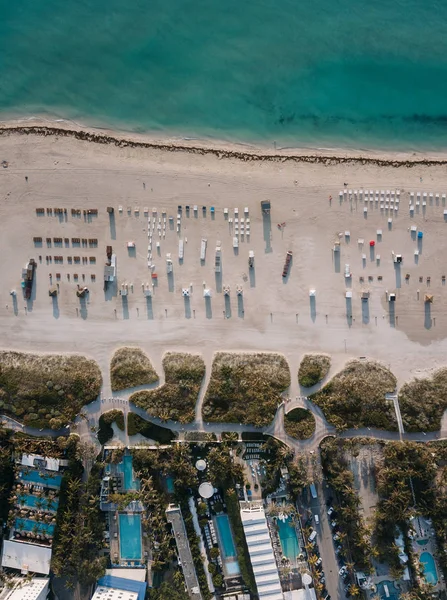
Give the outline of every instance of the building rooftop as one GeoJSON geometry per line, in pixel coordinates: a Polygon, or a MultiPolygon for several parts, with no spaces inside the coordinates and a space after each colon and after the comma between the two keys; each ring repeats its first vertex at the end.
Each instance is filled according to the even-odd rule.
{"type": "Polygon", "coordinates": [[[23,454],[21,458],[21,465],[27,467],[42,468],[47,470],[52,471],[58,472],[60,467],[60,463],[59,459],[44,457],[39,455],[33,454],[23,454]]]}
{"type": "Polygon", "coordinates": [[[260,600],[284,600],[284,596],[282,590],[277,566],[272,547],[268,526],[265,516],[264,509],[261,502],[240,502],[240,508],[241,518],[247,543],[256,583],[258,593],[260,600]]]}
{"type": "Polygon", "coordinates": [[[166,511],[167,520],[171,523],[176,542],[178,553],[182,564],[181,565],[189,595],[192,600],[202,600],[202,598],[189,544],[185,527],[180,508],[181,507],[170,505],[166,511]]]}
{"type": "Polygon", "coordinates": [[[13,587],[5,587],[0,593],[0,600],[38,600],[39,597],[45,598],[47,594],[47,590],[49,582],[49,578],[34,578],[30,581],[25,581],[25,578],[17,577],[14,581],[13,587]]]}
{"type": "Polygon", "coordinates": [[[1,561],[1,566],[19,570],[24,574],[29,572],[48,575],[50,570],[50,564],[52,551],[51,548],[10,540],[5,540],[3,544],[3,549],[1,561]]]}
{"type": "Polygon", "coordinates": [[[118,577],[111,575],[106,575],[99,579],[97,587],[93,596],[92,595],[92,600],[144,600],[146,589],[146,582],[138,581],[127,578],[118,577]]]}

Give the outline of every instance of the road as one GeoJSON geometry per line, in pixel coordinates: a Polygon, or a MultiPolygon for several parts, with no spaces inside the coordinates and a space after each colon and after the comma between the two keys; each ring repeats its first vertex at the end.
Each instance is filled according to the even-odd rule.
{"type": "Polygon", "coordinates": [[[320,523],[316,526],[314,516],[312,526],[317,530],[317,541],[319,549],[326,581],[325,585],[328,592],[333,600],[341,600],[345,598],[338,574],[339,567],[336,558],[335,552],[329,520],[327,514],[327,508],[326,504],[327,498],[324,481],[323,484],[316,483],[317,495],[316,499],[310,497],[309,506],[313,515],[318,514],[320,523]]]}

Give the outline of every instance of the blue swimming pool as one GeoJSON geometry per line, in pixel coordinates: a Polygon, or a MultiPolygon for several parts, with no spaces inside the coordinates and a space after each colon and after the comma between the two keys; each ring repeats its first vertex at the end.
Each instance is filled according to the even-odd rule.
{"type": "Polygon", "coordinates": [[[141,522],[141,516],[138,514],[119,514],[119,537],[120,555],[123,560],[140,560],[142,557],[142,545],[141,522]]]}
{"type": "Polygon", "coordinates": [[[55,525],[53,524],[41,523],[28,519],[17,518],[15,522],[15,528],[20,531],[33,531],[36,533],[47,533],[49,536],[54,534],[55,525]]]}
{"type": "Polygon", "coordinates": [[[48,511],[57,511],[59,501],[57,499],[49,500],[48,498],[35,496],[30,494],[23,494],[18,497],[17,503],[21,506],[25,506],[31,508],[36,508],[39,510],[48,511]]]}
{"type": "Polygon", "coordinates": [[[398,600],[399,596],[399,592],[396,588],[393,581],[385,580],[378,583],[377,586],[377,594],[381,600],[398,600]]]}
{"type": "Polygon", "coordinates": [[[34,470],[31,470],[27,472],[24,471],[19,474],[19,479],[25,482],[29,482],[49,487],[60,487],[62,478],[62,476],[58,474],[53,474],[49,475],[45,473],[44,475],[39,472],[34,470]]]}
{"type": "Polygon", "coordinates": [[[224,559],[236,556],[236,551],[233,539],[229,521],[227,514],[223,514],[215,517],[215,521],[217,526],[219,538],[221,549],[221,554],[224,559]]]}
{"type": "Polygon", "coordinates": [[[131,454],[126,454],[123,458],[123,460],[120,466],[124,475],[124,486],[125,490],[139,490],[139,482],[134,479],[133,468],[133,460],[131,454]]]}
{"type": "Polygon", "coordinates": [[[297,557],[300,552],[298,541],[295,528],[291,522],[290,517],[287,517],[284,521],[277,518],[277,524],[279,531],[279,535],[283,554],[291,561],[296,561],[297,557]]]}
{"type": "Polygon", "coordinates": [[[431,553],[427,552],[423,552],[420,557],[420,560],[423,566],[424,575],[425,579],[428,584],[436,585],[438,583],[438,579],[436,567],[434,559],[431,553]]]}
{"type": "Polygon", "coordinates": [[[173,476],[167,476],[165,479],[166,489],[168,493],[172,494],[175,492],[174,481],[172,477],[173,476]]]}

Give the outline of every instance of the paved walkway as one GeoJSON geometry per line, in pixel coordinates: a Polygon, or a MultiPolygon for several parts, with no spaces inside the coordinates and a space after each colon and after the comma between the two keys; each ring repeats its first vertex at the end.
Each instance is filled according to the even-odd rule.
{"type": "MultiPolygon", "coordinates": [[[[447,418],[443,418],[441,430],[437,432],[419,433],[405,433],[396,394],[389,397],[394,403],[400,432],[392,432],[370,428],[350,429],[338,434],[335,428],[327,422],[320,408],[303,396],[297,396],[290,400],[285,399],[279,406],[272,422],[269,426],[262,428],[236,423],[208,423],[203,421],[202,407],[211,372],[211,364],[207,364],[206,373],[198,398],[195,411],[196,417],[193,423],[184,424],[174,421],[165,421],[150,415],[143,409],[128,401],[137,388],[128,389],[121,392],[111,392],[109,367],[101,364],[104,384],[101,398],[83,407],[82,416],[77,416],[72,432],[76,432],[82,441],[99,447],[96,431],[101,414],[114,409],[119,409],[124,412],[126,427],[125,433],[114,428],[118,442],[126,446],[133,446],[148,442],[140,435],[129,437],[127,431],[127,414],[132,411],[144,419],[157,425],[171,429],[179,434],[179,439],[184,439],[186,432],[202,432],[213,433],[219,436],[225,431],[244,432],[257,432],[269,435],[288,445],[295,453],[316,451],[324,438],[331,436],[343,438],[368,437],[379,440],[400,440],[426,442],[447,439],[447,418]],[[316,428],[312,437],[306,440],[298,440],[288,435],[284,428],[284,415],[297,407],[305,408],[312,412],[316,423],[316,428]],[[110,392],[106,397],[105,391],[110,392]]],[[[44,428],[40,430],[24,425],[8,416],[0,415],[1,419],[7,428],[34,436],[56,437],[70,433],[69,427],[56,431],[44,428]]],[[[138,388],[139,389],[152,389],[164,383],[164,373],[157,384],[138,388]]],[[[299,386],[292,386],[294,392],[298,392],[299,386]]],[[[317,391],[321,384],[317,384],[312,391],[317,391]]]]}

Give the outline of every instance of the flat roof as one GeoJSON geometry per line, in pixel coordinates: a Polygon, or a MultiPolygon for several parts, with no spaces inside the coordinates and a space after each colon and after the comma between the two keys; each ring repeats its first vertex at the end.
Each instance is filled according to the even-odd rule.
{"type": "Polygon", "coordinates": [[[4,540],[3,547],[1,566],[16,569],[25,573],[29,572],[48,575],[50,571],[50,566],[52,549],[47,547],[10,540],[4,540]]]}
{"type": "Polygon", "coordinates": [[[251,502],[240,502],[240,513],[254,574],[258,595],[261,600],[284,600],[278,570],[272,546],[271,540],[263,506],[258,502],[249,503],[251,502]]]}
{"type": "Polygon", "coordinates": [[[34,454],[23,454],[21,460],[22,466],[33,467],[37,467],[36,462],[41,462],[43,467],[48,470],[57,472],[59,471],[60,463],[59,459],[52,458],[50,457],[46,457],[34,454]]]}
{"type": "MultiPolygon", "coordinates": [[[[133,580],[129,578],[124,578],[106,574],[106,575],[98,580],[98,584],[94,594],[91,600],[144,600],[146,589],[146,582],[133,580]]],[[[135,571],[140,569],[133,569],[130,571],[135,571]]]]}
{"type": "Polygon", "coordinates": [[[0,595],[0,600],[36,600],[43,591],[46,597],[46,588],[48,588],[49,578],[34,578],[30,581],[26,581],[23,577],[18,577],[13,580],[14,586],[12,587],[4,587],[0,595]]]}

